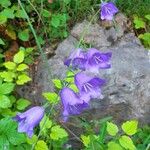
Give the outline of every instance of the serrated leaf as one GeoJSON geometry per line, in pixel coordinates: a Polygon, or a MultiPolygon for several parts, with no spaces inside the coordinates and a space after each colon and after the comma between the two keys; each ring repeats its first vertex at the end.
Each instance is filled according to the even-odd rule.
{"type": "Polygon", "coordinates": [[[123,149],[119,144],[112,141],[107,144],[108,145],[108,149],[106,150],[123,150],[123,149]]]}
{"type": "Polygon", "coordinates": [[[84,144],[84,146],[88,147],[88,146],[90,143],[90,136],[87,136],[81,135],[81,139],[83,144],[84,144]]]}
{"type": "Polygon", "coordinates": [[[14,55],[14,57],[13,61],[18,64],[23,62],[24,60],[24,51],[20,50],[17,54],[14,55]]]}
{"type": "Polygon", "coordinates": [[[116,124],[115,126],[115,124],[111,122],[107,122],[107,129],[106,129],[109,135],[110,134],[111,136],[115,136],[118,132],[118,128],[116,124]]]}
{"type": "Polygon", "coordinates": [[[55,87],[59,89],[63,88],[62,87],[62,85],[61,80],[57,79],[53,79],[52,81],[55,87]]]}
{"type": "Polygon", "coordinates": [[[51,129],[51,131],[50,135],[51,139],[55,141],[55,140],[58,141],[56,140],[62,139],[68,137],[68,133],[62,128],[58,125],[55,125],[57,126],[53,126],[51,129]]]}
{"type": "Polygon", "coordinates": [[[134,20],[135,27],[136,29],[145,28],[145,23],[141,18],[135,17],[134,20]]]}
{"type": "Polygon", "coordinates": [[[11,83],[2,83],[4,84],[0,85],[0,94],[8,94],[13,91],[15,84],[11,83]]]}
{"type": "Polygon", "coordinates": [[[15,74],[15,73],[8,71],[2,71],[4,72],[0,72],[0,76],[4,79],[4,81],[8,82],[12,82],[13,81],[13,77],[14,79],[16,75],[15,74]]]}
{"type": "Polygon", "coordinates": [[[121,136],[119,140],[120,145],[126,149],[129,150],[136,150],[136,148],[134,144],[133,143],[132,139],[130,137],[123,135],[125,136],[121,136]]]}
{"type": "Polygon", "coordinates": [[[31,104],[32,103],[28,100],[22,98],[18,100],[16,104],[17,104],[17,109],[19,110],[23,110],[31,104]]]}
{"type": "Polygon", "coordinates": [[[8,108],[10,104],[10,101],[8,97],[4,95],[0,94],[0,108],[8,108]]]}
{"type": "Polygon", "coordinates": [[[0,14],[1,15],[2,15],[10,19],[14,19],[15,15],[14,17],[14,10],[9,8],[7,8],[3,10],[0,14]]]}
{"type": "Polygon", "coordinates": [[[7,69],[12,70],[14,70],[16,66],[17,65],[13,62],[7,61],[9,62],[5,62],[4,65],[7,69]]]}
{"type": "Polygon", "coordinates": [[[22,85],[32,80],[31,79],[31,78],[25,74],[20,75],[18,76],[18,80],[15,82],[19,85],[22,85]]]}
{"type": "Polygon", "coordinates": [[[18,64],[17,71],[23,71],[29,68],[28,65],[24,64],[20,64],[19,66],[18,64]]]}
{"type": "Polygon", "coordinates": [[[48,146],[47,145],[43,140],[39,140],[36,145],[35,148],[35,150],[48,150],[48,146]]]}
{"type": "Polygon", "coordinates": [[[30,36],[29,34],[29,30],[27,29],[24,30],[19,32],[18,35],[19,39],[23,41],[28,41],[30,36]]]}
{"type": "Polygon", "coordinates": [[[6,136],[5,135],[1,135],[0,138],[0,150],[2,150],[9,149],[9,145],[10,145],[8,140],[6,136]]]}
{"type": "Polygon", "coordinates": [[[47,99],[51,104],[57,104],[59,101],[59,96],[54,92],[46,92],[42,94],[46,100],[47,99]]]}
{"type": "Polygon", "coordinates": [[[137,37],[141,39],[149,45],[150,45],[150,33],[143,33],[145,34],[141,34],[137,37]]]}
{"type": "Polygon", "coordinates": [[[137,132],[138,122],[137,120],[130,120],[132,121],[128,121],[122,124],[122,126],[121,126],[123,131],[128,135],[133,135],[137,132]]]}

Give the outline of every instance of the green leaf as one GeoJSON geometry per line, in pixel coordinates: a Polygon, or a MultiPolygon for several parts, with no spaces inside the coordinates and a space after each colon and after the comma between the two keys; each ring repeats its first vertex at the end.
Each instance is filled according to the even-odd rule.
{"type": "Polygon", "coordinates": [[[47,145],[43,140],[39,140],[36,145],[35,148],[35,150],[48,150],[48,146],[47,145]]]}
{"type": "Polygon", "coordinates": [[[150,33],[143,33],[145,34],[141,34],[137,37],[143,40],[145,42],[150,46],[150,33]]]}
{"type": "Polygon", "coordinates": [[[11,83],[2,83],[4,84],[0,85],[0,94],[8,94],[12,92],[15,86],[15,84],[11,83]]]}
{"type": "Polygon", "coordinates": [[[87,136],[81,135],[81,139],[83,144],[84,144],[85,148],[86,146],[87,148],[90,143],[90,136],[87,136]]]}
{"type": "Polygon", "coordinates": [[[8,82],[12,82],[14,80],[12,79],[16,77],[15,73],[8,71],[2,71],[4,72],[0,72],[0,76],[4,79],[4,81],[8,82]]]}
{"type": "Polygon", "coordinates": [[[18,76],[18,80],[15,82],[19,85],[22,85],[32,80],[31,79],[31,78],[25,74],[20,75],[18,76]]]}
{"type": "Polygon", "coordinates": [[[7,61],[9,62],[5,62],[4,65],[7,69],[12,70],[14,70],[16,66],[17,65],[13,62],[7,61]]]}
{"type": "Polygon", "coordinates": [[[136,150],[136,148],[134,144],[133,143],[132,139],[130,137],[123,135],[125,136],[121,136],[119,140],[120,145],[126,149],[129,150],[136,150]]]}
{"type": "Polygon", "coordinates": [[[7,22],[7,17],[3,15],[0,15],[0,25],[1,25],[7,22]]]}
{"type": "Polygon", "coordinates": [[[146,15],[145,14],[145,18],[149,20],[150,20],[150,14],[146,15]]]}
{"type": "Polygon", "coordinates": [[[53,15],[51,21],[51,25],[56,28],[60,25],[60,20],[58,15],[53,15]]]}
{"type": "Polygon", "coordinates": [[[51,104],[57,104],[59,101],[59,96],[54,92],[46,92],[42,94],[46,100],[47,99],[51,104]]]}
{"type": "Polygon", "coordinates": [[[128,135],[133,135],[137,132],[138,122],[137,120],[130,120],[132,121],[128,121],[122,124],[122,126],[121,126],[123,131],[128,135]]]}
{"type": "Polygon", "coordinates": [[[8,108],[10,104],[10,101],[8,97],[4,95],[0,94],[0,108],[8,108]]]}
{"type": "Polygon", "coordinates": [[[45,9],[44,8],[42,13],[43,17],[47,18],[51,16],[51,13],[45,9]]]}
{"type": "Polygon", "coordinates": [[[51,129],[51,131],[50,135],[51,139],[55,141],[55,140],[58,141],[56,140],[62,139],[68,137],[68,133],[62,128],[58,125],[55,125],[57,126],[53,126],[51,129]]]}
{"type": "Polygon", "coordinates": [[[24,60],[24,51],[20,50],[17,54],[14,55],[14,57],[13,61],[18,64],[23,62],[24,60]]]}
{"type": "Polygon", "coordinates": [[[20,64],[19,66],[18,64],[17,71],[23,71],[29,68],[28,65],[24,64],[20,64]]]}
{"type": "Polygon", "coordinates": [[[17,18],[21,18],[26,19],[26,16],[23,10],[17,10],[17,13],[16,11],[15,15],[17,18]]]}
{"type": "Polygon", "coordinates": [[[111,122],[107,122],[107,130],[108,134],[112,135],[110,136],[115,136],[118,132],[118,128],[116,124],[115,126],[115,124],[111,122]]]}
{"type": "Polygon", "coordinates": [[[55,87],[59,89],[63,88],[62,87],[62,85],[61,80],[57,79],[53,79],[52,81],[55,87]]]}
{"type": "Polygon", "coordinates": [[[123,148],[117,143],[111,141],[111,142],[108,143],[107,146],[108,144],[108,149],[106,150],[123,150],[123,148]]]}
{"type": "Polygon", "coordinates": [[[0,4],[1,6],[6,8],[11,5],[11,4],[10,0],[0,0],[0,4]]]}
{"type": "Polygon", "coordinates": [[[29,30],[27,29],[24,30],[19,32],[18,35],[19,39],[23,41],[28,41],[30,36],[29,34],[29,30]]]}
{"type": "Polygon", "coordinates": [[[9,141],[8,141],[6,136],[5,135],[1,135],[0,138],[0,150],[10,149],[9,148],[9,141]]]}
{"type": "Polygon", "coordinates": [[[27,137],[27,143],[31,145],[36,143],[38,139],[39,138],[35,135],[34,135],[30,138],[27,137]]]}
{"type": "Polygon", "coordinates": [[[0,38],[0,45],[5,45],[4,41],[0,38]]]}
{"type": "Polygon", "coordinates": [[[75,74],[73,72],[69,71],[67,73],[67,78],[66,76],[65,81],[70,83],[74,83],[74,76],[75,74]]]}
{"type": "Polygon", "coordinates": [[[19,110],[23,110],[31,104],[32,103],[28,100],[21,98],[17,101],[16,105],[17,103],[17,109],[19,110]]]}
{"type": "Polygon", "coordinates": [[[69,87],[70,88],[75,92],[79,92],[79,91],[76,85],[74,84],[70,84],[69,87]]]}
{"type": "Polygon", "coordinates": [[[47,130],[51,128],[52,124],[52,121],[45,115],[40,123],[40,130],[45,136],[47,134],[47,130]]]}
{"type": "Polygon", "coordinates": [[[135,27],[136,29],[145,28],[145,23],[141,18],[135,17],[134,20],[135,27]]]}
{"type": "Polygon", "coordinates": [[[14,19],[15,15],[14,14],[14,10],[9,8],[7,8],[3,10],[0,14],[1,15],[2,15],[10,19],[14,19]]]}

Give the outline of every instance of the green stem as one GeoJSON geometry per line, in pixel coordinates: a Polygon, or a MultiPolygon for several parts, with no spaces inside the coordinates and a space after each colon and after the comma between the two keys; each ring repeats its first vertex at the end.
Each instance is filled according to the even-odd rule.
{"type": "Polygon", "coordinates": [[[86,33],[89,28],[89,27],[94,19],[96,18],[94,17],[99,13],[100,9],[95,13],[95,15],[94,14],[89,23],[85,28],[82,33],[81,37],[77,46],[77,48],[79,48],[81,43],[82,42],[84,37],[86,33]]]}

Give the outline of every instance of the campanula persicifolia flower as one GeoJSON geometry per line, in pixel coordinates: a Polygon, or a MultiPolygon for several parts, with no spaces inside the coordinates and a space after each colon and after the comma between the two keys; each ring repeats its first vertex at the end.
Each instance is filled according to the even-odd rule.
{"type": "Polygon", "coordinates": [[[78,94],[77,94],[71,89],[66,87],[62,89],[60,93],[60,97],[62,102],[63,107],[63,111],[62,116],[63,114],[63,120],[66,121],[67,121],[68,117],[71,115],[77,115],[81,113],[81,112],[87,108],[88,108],[88,104],[84,102],[85,101],[81,99],[78,94]]]}
{"type": "Polygon", "coordinates": [[[98,77],[93,77],[85,74],[81,72],[79,74],[78,72],[75,76],[75,83],[79,90],[79,92],[82,100],[83,99],[87,100],[86,103],[89,103],[89,100],[92,98],[103,98],[102,94],[101,93],[101,87],[105,84],[105,80],[102,79],[98,77]]]}
{"type": "Polygon", "coordinates": [[[113,53],[109,52],[103,53],[98,50],[94,48],[92,48],[88,50],[87,54],[88,60],[86,64],[86,70],[90,70],[88,71],[95,73],[99,73],[99,69],[107,69],[111,67],[110,61],[112,54],[113,53]]]}
{"type": "Polygon", "coordinates": [[[17,114],[15,118],[13,119],[16,120],[18,123],[18,132],[24,132],[30,137],[32,137],[33,133],[33,131],[34,127],[38,125],[42,119],[44,115],[44,108],[39,106],[34,106],[36,107],[33,107],[30,109],[22,113],[17,114]]]}
{"type": "Polygon", "coordinates": [[[71,64],[73,68],[74,69],[78,69],[85,70],[85,65],[87,61],[87,57],[85,52],[83,51],[81,51],[83,50],[79,48],[72,53],[70,55],[64,62],[65,65],[69,67],[71,64]]]}
{"type": "Polygon", "coordinates": [[[118,12],[118,8],[116,7],[114,3],[110,2],[106,3],[107,2],[103,2],[101,5],[101,19],[103,20],[107,19],[105,20],[113,20],[113,16],[118,12]]]}

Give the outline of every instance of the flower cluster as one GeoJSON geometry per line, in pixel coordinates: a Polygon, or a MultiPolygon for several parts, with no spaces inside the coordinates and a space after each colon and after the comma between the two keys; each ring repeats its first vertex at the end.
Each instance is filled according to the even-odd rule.
{"type": "Polygon", "coordinates": [[[89,103],[91,99],[96,98],[103,98],[102,94],[101,93],[101,88],[106,82],[105,80],[100,78],[96,76],[87,75],[84,71],[88,70],[88,71],[93,73],[95,74],[99,73],[100,68],[101,69],[107,69],[111,67],[110,61],[112,54],[111,52],[103,53],[98,50],[94,48],[91,48],[86,51],[83,51],[83,50],[79,48],[74,52],[70,54],[70,55],[64,62],[65,65],[75,70],[80,70],[74,77],[74,81],[79,91],[80,92],[76,93],[71,89],[67,87],[63,88],[60,93],[60,95],[63,107],[63,120],[65,121],[67,120],[69,115],[75,115],[79,114],[84,110],[89,107],[89,103]]]}

